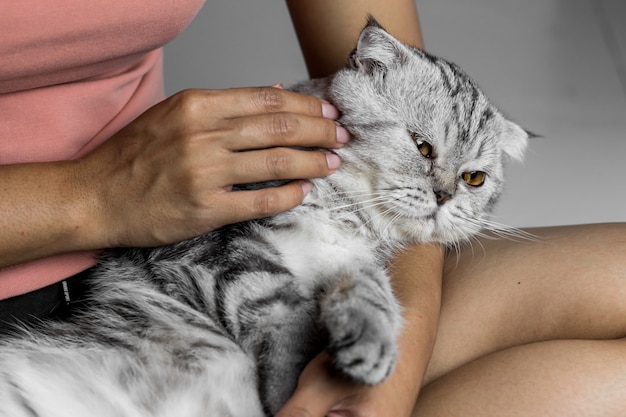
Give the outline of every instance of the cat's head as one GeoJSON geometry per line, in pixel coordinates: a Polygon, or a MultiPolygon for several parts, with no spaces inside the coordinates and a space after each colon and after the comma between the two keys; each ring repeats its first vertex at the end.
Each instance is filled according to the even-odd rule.
{"type": "Polygon", "coordinates": [[[458,66],[401,43],[370,18],[346,67],[334,76],[328,92],[330,100],[343,112],[340,121],[352,134],[353,140],[338,153],[345,162],[336,180],[341,181],[342,188],[354,191],[354,199],[360,200],[372,226],[403,239],[452,243],[465,240],[483,228],[503,186],[503,163],[506,157],[521,160],[527,144],[528,134],[496,109],[477,86],[458,66]]]}

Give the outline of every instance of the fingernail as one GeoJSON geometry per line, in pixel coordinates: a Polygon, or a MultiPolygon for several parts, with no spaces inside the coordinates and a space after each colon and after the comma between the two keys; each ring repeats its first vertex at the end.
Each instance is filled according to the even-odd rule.
{"type": "Polygon", "coordinates": [[[322,113],[324,118],[335,120],[339,117],[339,113],[336,107],[331,104],[326,102],[322,102],[322,113]]]}
{"type": "Polygon", "coordinates": [[[283,84],[281,83],[276,83],[278,84],[273,84],[272,87],[280,89],[284,89],[283,84]]]}
{"type": "Polygon", "coordinates": [[[347,143],[350,139],[350,135],[348,131],[343,127],[337,124],[336,129],[336,141],[343,144],[347,143]]]}
{"type": "Polygon", "coordinates": [[[302,181],[301,184],[302,189],[305,196],[309,194],[311,192],[312,188],[312,184],[308,181],[302,181]]]}
{"type": "Polygon", "coordinates": [[[341,164],[341,159],[336,154],[332,153],[328,153],[326,154],[327,164],[329,169],[334,170],[338,168],[341,164]]]}

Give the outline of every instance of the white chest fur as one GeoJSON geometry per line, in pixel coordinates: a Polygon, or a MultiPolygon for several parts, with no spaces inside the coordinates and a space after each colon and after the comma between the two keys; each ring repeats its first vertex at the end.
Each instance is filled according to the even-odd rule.
{"type": "Polygon", "coordinates": [[[336,220],[329,219],[326,214],[318,212],[312,215],[299,218],[294,226],[288,229],[279,229],[274,231],[269,239],[280,252],[286,266],[294,275],[305,279],[323,276],[331,276],[344,269],[345,264],[356,265],[363,262],[372,264],[375,255],[374,244],[370,242],[357,230],[347,227],[336,220]]]}

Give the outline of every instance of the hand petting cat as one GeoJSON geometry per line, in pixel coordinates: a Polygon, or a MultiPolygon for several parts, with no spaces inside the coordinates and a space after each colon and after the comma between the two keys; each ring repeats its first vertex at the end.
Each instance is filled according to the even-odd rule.
{"type": "Polygon", "coordinates": [[[282,187],[242,192],[230,192],[233,185],[247,182],[280,179],[303,179],[324,176],[333,172],[340,164],[339,158],[331,153],[296,150],[287,146],[312,146],[334,149],[342,147],[348,139],[348,133],[333,120],[339,115],[333,106],[316,98],[297,94],[273,87],[261,87],[218,91],[190,90],[177,94],[150,109],[78,164],[78,176],[85,179],[83,188],[96,208],[95,225],[100,230],[92,236],[107,236],[94,247],[152,246],[175,242],[210,231],[223,225],[277,213],[298,205],[311,187],[306,181],[295,181],[282,187]]]}

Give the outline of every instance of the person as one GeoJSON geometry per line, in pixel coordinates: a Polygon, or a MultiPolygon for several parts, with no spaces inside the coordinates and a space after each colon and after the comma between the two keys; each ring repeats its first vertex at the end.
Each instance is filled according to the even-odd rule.
{"type": "MultiPolygon", "coordinates": [[[[147,9],[142,1],[74,3],[71,11],[51,3],[23,0],[7,6],[0,17],[0,58],[0,113],[3,120],[0,132],[0,299],[0,309],[64,281],[92,265],[99,249],[116,246],[152,246],[191,237],[228,223],[276,213],[299,204],[310,187],[305,179],[332,174],[340,162],[325,152],[307,152],[286,148],[292,145],[337,149],[348,139],[331,104],[269,86],[218,91],[191,90],[163,98],[160,47],[180,32],[203,4],[200,0],[171,3],[154,0],[147,9]],[[230,193],[233,183],[286,178],[302,178],[277,189],[230,193]]],[[[447,258],[442,247],[420,244],[400,253],[390,268],[396,292],[404,308],[405,325],[399,343],[401,352],[395,372],[383,383],[373,387],[356,384],[332,373],[323,352],[302,372],[297,389],[278,417],[359,416],[621,415],[626,408],[626,344],[623,339],[626,325],[625,225],[614,224],[538,229],[530,231],[541,238],[535,242],[482,240],[483,252],[447,258]]],[[[286,0],[311,77],[329,74],[343,65],[369,12],[393,34],[413,46],[423,47],[414,0],[286,0]]],[[[31,297],[33,311],[44,301],[31,297]]]]}

